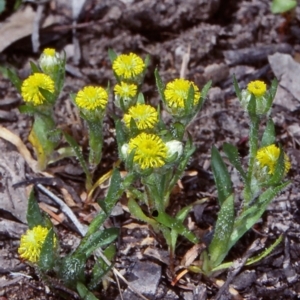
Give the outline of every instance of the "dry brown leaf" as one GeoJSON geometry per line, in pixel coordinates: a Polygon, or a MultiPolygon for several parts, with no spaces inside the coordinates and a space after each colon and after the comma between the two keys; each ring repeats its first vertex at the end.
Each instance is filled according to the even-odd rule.
{"type": "Polygon", "coordinates": [[[205,245],[203,244],[197,244],[192,247],[192,248],[188,250],[184,256],[181,261],[181,265],[185,267],[187,267],[191,265],[198,256],[200,253],[205,247],[205,245]]]}

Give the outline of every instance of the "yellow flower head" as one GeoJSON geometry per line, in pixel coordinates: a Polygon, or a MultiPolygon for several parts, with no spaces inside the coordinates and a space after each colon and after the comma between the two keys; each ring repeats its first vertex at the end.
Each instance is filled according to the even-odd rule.
{"type": "Polygon", "coordinates": [[[25,79],[21,87],[21,94],[25,102],[27,102],[31,103],[35,106],[45,104],[43,103],[47,100],[45,98],[39,90],[40,88],[48,91],[52,93],[54,93],[55,89],[55,85],[53,79],[52,81],[51,77],[45,74],[39,73],[35,73],[26,79],[25,79]]]}
{"type": "Polygon", "coordinates": [[[104,110],[108,101],[108,94],[105,89],[101,87],[89,86],[87,86],[78,92],[76,96],[75,101],[78,107],[84,109],[91,111],[93,111],[99,108],[103,110],[104,110]]]}
{"type": "Polygon", "coordinates": [[[263,96],[266,92],[267,88],[266,84],[263,81],[257,80],[250,82],[247,87],[247,90],[255,96],[260,97],[258,96],[263,96]]]}
{"type": "Polygon", "coordinates": [[[114,61],[112,67],[115,73],[119,76],[125,79],[132,79],[136,77],[141,74],[144,70],[145,69],[145,65],[143,61],[140,57],[133,53],[129,53],[128,55],[123,54],[118,56],[114,61]]]}
{"type": "MultiPolygon", "coordinates": [[[[268,174],[269,174],[273,175],[275,171],[276,165],[277,165],[280,153],[280,148],[279,148],[273,144],[262,148],[258,150],[256,157],[257,160],[259,164],[262,168],[267,166],[268,170],[268,174]]],[[[287,174],[291,166],[290,160],[286,154],[284,154],[284,160],[285,174],[287,174]]]]}
{"type": "Polygon", "coordinates": [[[129,109],[128,114],[125,114],[123,119],[127,127],[130,128],[130,123],[132,117],[134,119],[139,130],[152,129],[158,121],[158,114],[155,108],[149,105],[143,104],[138,104],[134,106],[133,106],[129,109]]]}
{"type": "Polygon", "coordinates": [[[34,263],[38,261],[39,259],[42,246],[49,231],[50,230],[46,228],[39,225],[32,229],[28,229],[25,234],[22,235],[19,248],[18,247],[18,252],[21,258],[28,260],[34,263]]]}
{"type": "Polygon", "coordinates": [[[135,97],[137,93],[137,86],[134,84],[130,84],[123,82],[120,83],[122,84],[117,84],[114,89],[115,94],[121,98],[125,99],[129,99],[135,97]]]}
{"type": "Polygon", "coordinates": [[[199,102],[200,96],[200,92],[197,86],[191,81],[183,79],[176,79],[167,84],[164,93],[167,105],[170,107],[179,108],[184,108],[185,104],[186,99],[187,100],[188,96],[188,92],[191,85],[193,86],[194,90],[194,105],[195,105],[199,102]]]}
{"type": "Polygon", "coordinates": [[[135,149],[134,159],[133,160],[139,165],[141,169],[153,168],[157,168],[161,167],[165,164],[165,160],[167,156],[167,148],[165,144],[160,137],[154,134],[147,134],[143,132],[134,138],[129,141],[128,153],[135,149]]]}

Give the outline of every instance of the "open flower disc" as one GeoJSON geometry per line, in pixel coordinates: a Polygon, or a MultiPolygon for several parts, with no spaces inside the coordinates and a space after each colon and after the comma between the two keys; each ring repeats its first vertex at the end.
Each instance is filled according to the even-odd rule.
{"type": "Polygon", "coordinates": [[[114,90],[115,94],[120,97],[123,98],[128,99],[135,97],[137,93],[137,86],[134,84],[130,84],[123,82],[120,83],[122,84],[116,84],[114,90]]]}
{"type": "Polygon", "coordinates": [[[138,104],[134,106],[133,106],[129,109],[128,114],[125,114],[123,119],[127,127],[130,128],[130,123],[132,117],[134,119],[139,130],[150,129],[152,129],[158,121],[158,114],[155,108],[149,105],[143,104],[138,104]]]}
{"type": "Polygon", "coordinates": [[[259,80],[255,80],[250,82],[247,87],[247,90],[255,96],[260,97],[258,96],[263,96],[266,92],[267,87],[265,83],[264,82],[259,80]]]}
{"type": "Polygon", "coordinates": [[[24,235],[22,235],[19,248],[18,247],[18,252],[21,258],[25,259],[34,263],[38,261],[39,259],[42,246],[45,240],[49,230],[46,228],[39,225],[30,230],[29,228],[24,235]]]}
{"type": "Polygon", "coordinates": [[[138,164],[141,169],[153,168],[157,168],[161,167],[165,164],[165,160],[167,156],[167,148],[166,146],[160,137],[154,134],[147,134],[143,132],[134,138],[129,141],[129,153],[135,149],[134,162],[138,164]]]}
{"type": "Polygon", "coordinates": [[[41,105],[46,101],[45,97],[42,94],[39,89],[43,89],[48,91],[52,93],[54,93],[55,89],[55,85],[53,79],[52,81],[51,77],[45,74],[41,73],[35,73],[26,79],[25,79],[21,87],[21,94],[25,102],[32,103],[34,106],[41,105]]]}
{"type": "MultiPolygon", "coordinates": [[[[256,158],[259,163],[261,167],[267,167],[268,169],[268,174],[269,174],[273,175],[275,171],[276,165],[277,165],[280,153],[280,148],[273,144],[262,148],[258,150],[256,157],[256,158]]],[[[284,153],[284,160],[285,174],[288,172],[291,166],[288,156],[284,153]]]]}
{"type": "Polygon", "coordinates": [[[143,61],[140,57],[133,53],[128,54],[128,55],[124,54],[120,55],[114,60],[112,68],[117,75],[126,79],[132,79],[136,77],[141,74],[144,70],[145,69],[145,65],[143,61]]]}
{"type": "Polygon", "coordinates": [[[98,108],[104,110],[108,101],[108,95],[106,91],[106,90],[101,87],[90,86],[86,86],[88,87],[85,87],[77,93],[77,97],[76,95],[75,101],[78,107],[84,109],[92,111],[97,109],[98,108]]]}
{"type": "Polygon", "coordinates": [[[200,96],[200,92],[197,86],[191,81],[183,79],[175,79],[167,84],[164,93],[166,101],[169,107],[182,108],[184,108],[186,100],[187,100],[190,86],[192,85],[194,89],[194,105],[195,105],[199,102],[200,96]]]}

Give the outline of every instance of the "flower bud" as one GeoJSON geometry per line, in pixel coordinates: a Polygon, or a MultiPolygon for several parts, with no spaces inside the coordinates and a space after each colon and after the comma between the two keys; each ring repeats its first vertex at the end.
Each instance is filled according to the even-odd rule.
{"type": "Polygon", "coordinates": [[[54,50],[56,49],[49,48],[45,48],[39,59],[39,65],[42,71],[46,74],[51,75],[58,70],[58,68],[62,62],[62,60],[59,53],[54,50]]]}
{"type": "Polygon", "coordinates": [[[168,142],[166,142],[167,152],[167,158],[171,158],[174,154],[177,154],[177,158],[181,156],[183,152],[183,146],[182,142],[181,142],[177,140],[172,140],[168,142]]]}
{"type": "Polygon", "coordinates": [[[121,148],[121,154],[123,159],[125,160],[127,158],[128,154],[129,145],[127,144],[123,144],[121,148]]]}

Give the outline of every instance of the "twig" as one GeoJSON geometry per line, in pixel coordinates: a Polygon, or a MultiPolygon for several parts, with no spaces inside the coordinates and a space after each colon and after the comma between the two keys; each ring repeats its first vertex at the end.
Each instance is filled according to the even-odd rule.
{"type": "Polygon", "coordinates": [[[59,198],[41,184],[37,184],[37,188],[41,190],[43,192],[51,199],[59,205],[63,213],[69,217],[69,218],[75,226],[79,233],[84,237],[87,231],[87,228],[85,227],[80,223],[75,215],[71,209],[59,198]]]}
{"type": "Polygon", "coordinates": [[[39,37],[39,32],[40,26],[42,22],[43,17],[45,8],[45,3],[38,3],[37,6],[37,10],[34,18],[33,27],[31,38],[32,44],[33,52],[36,53],[39,51],[40,44],[39,37]]]}
{"type": "Polygon", "coordinates": [[[182,61],[180,73],[180,78],[185,78],[187,70],[187,68],[190,58],[190,53],[191,47],[190,42],[188,45],[187,52],[184,53],[182,57],[182,61]]]}

